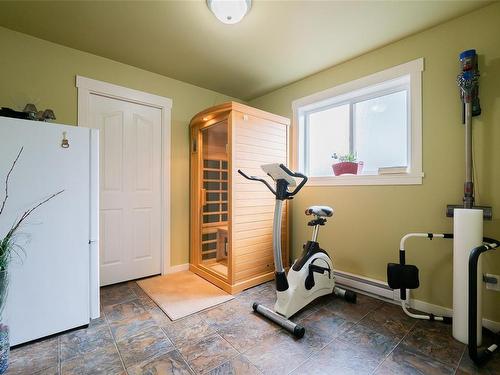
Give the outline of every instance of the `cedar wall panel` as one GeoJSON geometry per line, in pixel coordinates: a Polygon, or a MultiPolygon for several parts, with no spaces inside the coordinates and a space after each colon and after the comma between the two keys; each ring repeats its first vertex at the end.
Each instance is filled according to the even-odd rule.
{"type": "MultiPolygon", "coordinates": [[[[233,158],[232,232],[233,269],[234,282],[242,281],[250,277],[273,272],[274,266],[272,248],[272,228],[275,200],[273,195],[263,184],[246,180],[236,172],[239,168],[249,175],[263,176],[264,172],[260,168],[261,164],[274,163],[280,163],[287,164],[288,154],[288,129],[286,125],[239,112],[233,110],[233,132],[232,136],[233,158]]],[[[287,202],[283,207],[282,245],[283,261],[288,266],[287,202]]]]}

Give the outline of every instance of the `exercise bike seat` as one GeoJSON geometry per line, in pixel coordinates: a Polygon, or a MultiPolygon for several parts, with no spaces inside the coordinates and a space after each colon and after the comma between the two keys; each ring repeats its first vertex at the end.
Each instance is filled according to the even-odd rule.
{"type": "Polygon", "coordinates": [[[314,215],[320,217],[330,217],[332,216],[334,211],[332,207],[326,206],[311,206],[305,210],[305,214],[308,215],[314,215]]]}

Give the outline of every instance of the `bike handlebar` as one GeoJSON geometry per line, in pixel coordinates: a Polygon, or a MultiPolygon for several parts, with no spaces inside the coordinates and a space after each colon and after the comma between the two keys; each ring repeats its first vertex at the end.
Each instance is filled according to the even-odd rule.
{"type": "MultiPolygon", "coordinates": [[[[279,167],[287,174],[292,177],[301,179],[301,181],[293,191],[287,193],[287,198],[291,198],[299,192],[308,180],[307,176],[304,175],[298,172],[293,172],[284,165],[280,163],[279,167]]],[[[276,196],[277,195],[276,191],[272,188],[266,180],[253,176],[249,176],[239,169],[238,168],[238,173],[248,180],[257,181],[264,183],[267,188],[276,196]]]]}
{"type": "Polygon", "coordinates": [[[283,164],[280,164],[280,167],[284,172],[293,177],[302,179],[301,181],[294,190],[294,191],[290,193],[290,196],[293,196],[297,194],[305,184],[307,182],[308,178],[307,176],[298,172],[293,172],[289,169],[283,164]]]}
{"type": "Polygon", "coordinates": [[[239,169],[238,168],[238,173],[248,180],[257,181],[264,183],[267,188],[275,195],[276,195],[276,191],[272,188],[266,180],[253,176],[249,176],[239,169]]]}

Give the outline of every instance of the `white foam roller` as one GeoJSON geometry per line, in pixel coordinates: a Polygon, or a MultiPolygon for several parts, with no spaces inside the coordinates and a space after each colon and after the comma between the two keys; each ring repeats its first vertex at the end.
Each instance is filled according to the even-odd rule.
{"type": "MultiPolygon", "coordinates": [[[[482,245],[483,231],[483,211],[475,209],[454,209],[454,230],[453,253],[453,337],[464,344],[468,344],[468,261],[471,250],[476,247],[482,245]]],[[[478,319],[477,324],[477,330],[478,334],[477,341],[478,345],[481,345],[482,337],[481,330],[482,332],[482,276],[481,257],[478,264],[477,314],[478,319]]]]}

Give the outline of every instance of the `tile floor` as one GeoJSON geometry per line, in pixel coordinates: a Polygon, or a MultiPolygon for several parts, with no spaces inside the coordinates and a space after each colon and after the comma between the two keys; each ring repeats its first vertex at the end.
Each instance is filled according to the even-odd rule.
{"type": "Polygon", "coordinates": [[[253,313],[250,306],[254,299],[271,306],[274,301],[274,287],[272,283],[264,284],[241,293],[233,300],[213,308],[173,322],[145,295],[135,282],[130,282],[101,289],[102,317],[92,322],[89,327],[18,348],[11,352],[11,363],[7,374],[88,374],[127,375],[146,374],[308,374],[500,374],[500,355],[480,371],[469,361],[465,345],[452,339],[450,326],[440,323],[418,322],[405,316],[398,306],[360,295],[356,306],[330,297],[320,299],[294,318],[306,327],[306,337],[297,341],[286,332],[253,313]]]}

